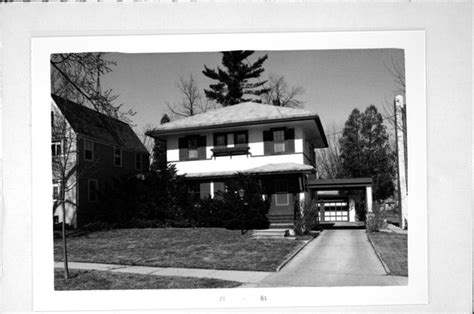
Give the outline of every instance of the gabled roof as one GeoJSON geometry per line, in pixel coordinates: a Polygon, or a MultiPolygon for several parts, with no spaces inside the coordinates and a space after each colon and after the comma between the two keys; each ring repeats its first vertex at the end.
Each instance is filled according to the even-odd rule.
{"type": "Polygon", "coordinates": [[[149,153],[132,129],[128,124],[86,107],[65,99],[56,95],[52,95],[53,101],[76,133],[128,150],[138,152],[149,153]]]}
{"type": "Polygon", "coordinates": [[[251,102],[246,102],[235,105],[217,109],[193,116],[162,124],[152,130],[147,132],[147,135],[154,137],[182,131],[188,131],[227,127],[232,126],[238,126],[279,122],[288,121],[315,120],[315,121],[325,141],[324,133],[318,115],[313,112],[307,110],[276,106],[251,102]]]}

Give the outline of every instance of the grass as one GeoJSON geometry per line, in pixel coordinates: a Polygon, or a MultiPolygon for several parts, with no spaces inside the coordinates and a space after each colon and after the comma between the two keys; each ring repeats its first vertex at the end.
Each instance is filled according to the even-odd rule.
{"type": "Polygon", "coordinates": [[[201,278],[181,277],[167,276],[145,275],[105,272],[106,271],[94,271],[70,270],[71,279],[65,280],[63,277],[63,269],[55,269],[55,290],[87,290],[136,289],[188,289],[211,288],[232,288],[242,285],[238,282],[206,278],[201,278]]]}
{"type": "Polygon", "coordinates": [[[401,234],[382,232],[374,232],[367,234],[379,255],[389,269],[390,275],[404,276],[408,276],[408,265],[407,242],[407,234],[401,234]]]}
{"type": "MultiPolygon", "coordinates": [[[[119,229],[89,233],[85,235],[68,238],[68,256],[70,261],[164,267],[200,268],[209,269],[264,271],[274,271],[283,260],[304,242],[300,240],[276,239],[253,239],[249,234],[241,235],[240,230],[230,230],[215,228],[156,228],[152,229],[119,229]]],[[[55,261],[62,261],[61,239],[56,239],[54,243],[55,261]]]]}

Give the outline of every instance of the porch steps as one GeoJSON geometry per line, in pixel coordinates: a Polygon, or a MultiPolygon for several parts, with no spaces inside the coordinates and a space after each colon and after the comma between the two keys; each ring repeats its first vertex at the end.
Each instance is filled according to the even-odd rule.
{"type": "Polygon", "coordinates": [[[269,229],[283,229],[287,230],[290,229],[294,229],[294,225],[293,222],[280,222],[278,223],[270,223],[269,229]]]}
{"type": "Polygon", "coordinates": [[[288,223],[293,224],[294,220],[294,218],[292,214],[269,214],[267,217],[270,223],[288,223]]]}
{"type": "Polygon", "coordinates": [[[291,239],[295,239],[295,237],[288,236],[284,236],[286,235],[289,228],[273,228],[271,229],[264,229],[254,230],[252,236],[255,238],[262,239],[281,239],[286,238],[291,239]]]}

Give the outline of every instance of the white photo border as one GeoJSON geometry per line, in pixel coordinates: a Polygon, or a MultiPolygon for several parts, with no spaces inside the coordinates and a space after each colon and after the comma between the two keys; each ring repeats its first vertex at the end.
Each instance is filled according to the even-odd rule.
{"type": "Polygon", "coordinates": [[[331,306],[428,304],[427,213],[426,92],[425,74],[425,32],[421,30],[408,31],[316,32],[207,34],[94,36],[54,37],[33,37],[31,42],[32,112],[32,183],[33,285],[33,307],[35,311],[84,310],[123,310],[211,308],[239,308],[331,306]],[[375,49],[392,48],[403,49],[405,53],[407,111],[409,178],[409,217],[408,257],[409,282],[407,286],[343,287],[236,288],[232,289],[152,290],[58,291],[54,290],[54,269],[52,221],[50,213],[52,175],[49,166],[51,162],[50,139],[50,54],[55,53],[90,52],[154,53],[167,52],[202,52],[232,50],[319,50],[352,49],[375,49]]]}

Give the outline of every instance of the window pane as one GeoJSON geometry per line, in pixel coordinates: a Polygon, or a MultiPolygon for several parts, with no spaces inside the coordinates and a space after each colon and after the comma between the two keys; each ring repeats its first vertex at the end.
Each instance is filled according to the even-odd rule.
{"type": "Polygon", "coordinates": [[[283,130],[277,130],[279,131],[274,131],[273,134],[273,138],[274,142],[283,142],[285,140],[285,136],[283,135],[285,135],[283,130]]]}
{"type": "Polygon", "coordinates": [[[223,135],[217,135],[216,138],[216,146],[226,146],[226,135],[222,134],[223,135]]]}
{"type": "Polygon", "coordinates": [[[189,149],[188,152],[188,158],[192,159],[194,158],[198,158],[198,150],[196,149],[189,149]]]}
{"type": "Polygon", "coordinates": [[[237,133],[236,136],[236,144],[246,144],[247,142],[247,138],[246,133],[237,133]]]}
{"type": "Polygon", "coordinates": [[[118,148],[114,148],[114,162],[115,166],[121,166],[121,150],[118,148]]]}
{"type": "Polygon", "coordinates": [[[92,160],[93,158],[93,142],[88,140],[85,140],[84,143],[84,158],[87,160],[92,160]]]}
{"type": "Polygon", "coordinates": [[[274,152],[278,153],[279,152],[285,152],[285,143],[283,142],[281,143],[274,143],[274,152]]]}
{"type": "Polygon", "coordinates": [[[188,149],[196,149],[197,147],[197,138],[193,137],[188,139],[188,149]]]}

